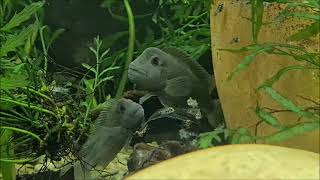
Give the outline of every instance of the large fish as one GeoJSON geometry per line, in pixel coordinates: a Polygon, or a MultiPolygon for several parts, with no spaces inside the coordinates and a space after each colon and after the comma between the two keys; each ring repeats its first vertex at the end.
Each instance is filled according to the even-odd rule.
{"type": "Polygon", "coordinates": [[[118,100],[110,100],[103,104],[103,109],[100,113],[99,117],[97,118],[91,133],[85,143],[82,147],[79,153],[81,159],[74,164],[74,176],[75,180],[82,180],[95,179],[90,174],[90,170],[97,165],[105,166],[111,162],[115,158],[117,154],[129,141],[134,133],[144,121],[144,111],[141,105],[132,101],[132,100],[122,98],[118,100]]]}
{"type": "Polygon", "coordinates": [[[129,66],[128,75],[130,81],[136,84],[137,89],[145,90],[150,92],[149,96],[156,95],[165,106],[184,108],[188,107],[187,100],[191,97],[197,100],[202,113],[206,116],[209,122],[214,128],[221,124],[221,117],[217,117],[217,110],[222,109],[210,96],[215,86],[214,80],[199,63],[195,61],[187,54],[183,51],[176,48],[168,48],[160,49],[155,47],[151,47],[144,50],[142,54],[133,61],[129,66]]]}

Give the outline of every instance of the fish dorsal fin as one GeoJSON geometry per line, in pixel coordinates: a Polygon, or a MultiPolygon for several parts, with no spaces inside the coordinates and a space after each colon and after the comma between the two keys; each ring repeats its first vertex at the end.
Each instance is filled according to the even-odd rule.
{"type": "Polygon", "coordinates": [[[93,126],[91,132],[95,132],[99,127],[110,127],[114,126],[116,122],[115,121],[112,117],[113,108],[119,101],[119,99],[115,99],[115,98],[113,99],[109,99],[103,103],[99,105],[101,109],[100,113],[93,126]]]}
{"type": "Polygon", "coordinates": [[[191,56],[182,50],[178,48],[174,47],[166,47],[161,49],[163,50],[163,51],[175,57],[179,60],[188,65],[188,66],[197,77],[203,82],[205,82],[209,89],[210,92],[213,88],[212,78],[206,71],[197,61],[193,60],[191,56]]]}

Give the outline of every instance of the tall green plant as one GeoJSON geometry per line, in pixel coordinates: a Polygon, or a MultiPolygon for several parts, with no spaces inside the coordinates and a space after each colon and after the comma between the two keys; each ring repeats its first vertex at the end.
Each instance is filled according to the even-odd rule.
{"type": "Polygon", "coordinates": [[[117,90],[116,97],[118,97],[122,96],[123,93],[125,88],[126,82],[127,84],[128,75],[127,70],[128,72],[129,65],[131,62],[133,58],[134,47],[135,37],[135,28],[134,17],[129,3],[128,0],[124,0],[123,2],[124,2],[128,17],[129,27],[129,34],[128,47],[127,58],[125,62],[124,69],[120,82],[119,86],[117,90]]]}
{"type": "MultiPolygon", "coordinates": [[[[119,66],[103,67],[102,68],[102,64],[106,61],[110,60],[110,59],[107,55],[109,51],[109,49],[103,51],[102,46],[102,41],[99,36],[94,39],[94,43],[95,47],[90,47],[90,52],[91,50],[94,55],[96,60],[96,64],[95,67],[93,67],[85,63],[81,65],[89,71],[87,72],[90,72],[94,74],[94,79],[86,79],[86,77],[85,76],[83,81],[85,86],[85,90],[87,95],[86,99],[87,100],[82,103],[86,108],[86,112],[83,124],[86,125],[87,120],[90,110],[94,109],[97,105],[98,104],[95,96],[95,94],[100,86],[104,84],[104,82],[111,80],[115,77],[114,76],[107,74],[109,73],[120,68],[119,66]]],[[[105,93],[103,98],[105,101],[106,95],[106,94],[105,93]]]]}

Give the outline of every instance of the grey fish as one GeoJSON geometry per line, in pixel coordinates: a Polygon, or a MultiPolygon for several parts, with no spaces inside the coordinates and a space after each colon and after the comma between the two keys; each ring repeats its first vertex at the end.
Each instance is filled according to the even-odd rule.
{"type": "Polygon", "coordinates": [[[103,104],[103,108],[92,129],[92,131],[87,140],[80,150],[79,154],[82,160],[78,161],[74,164],[74,174],[75,180],[92,179],[95,179],[90,176],[89,171],[97,165],[105,166],[111,162],[115,158],[117,154],[129,141],[134,133],[144,121],[144,111],[142,106],[128,99],[122,98],[118,100],[110,100],[103,104]]]}
{"type": "Polygon", "coordinates": [[[129,67],[128,74],[129,80],[136,85],[137,89],[146,90],[152,95],[156,95],[165,106],[177,108],[184,108],[188,107],[187,100],[191,97],[197,100],[202,113],[207,116],[208,121],[213,127],[217,127],[222,122],[216,115],[214,111],[217,106],[214,101],[209,97],[215,86],[214,80],[204,69],[199,63],[195,61],[187,54],[183,51],[175,48],[168,48],[160,49],[155,47],[151,47],[144,50],[143,53],[132,62],[129,67]]]}

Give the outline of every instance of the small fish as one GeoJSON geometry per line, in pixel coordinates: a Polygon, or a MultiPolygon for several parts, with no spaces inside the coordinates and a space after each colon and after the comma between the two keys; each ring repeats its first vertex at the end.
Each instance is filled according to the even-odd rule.
{"type": "Polygon", "coordinates": [[[152,95],[156,95],[165,106],[177,108],[184,108],[188,107],[187,100],[191,97],[197,100],[202,113],[207,116],[209,122],[213,127],[217,127],[221,122],[215,115],[214,108],[218,108],[210,96],[215,86],[214,79],[209,75],[199,63],[195,61],[187,54],[183,51],[175,48],[168,48],[160,49],[155,47],[151,47],[144,50],[145,51],[129,65],[128,76],[130,81],[136,84],[137,89],[146,90],[152,95]]]}
{"type": "Polygon", "coordinates": [[[74,176],[75,180],[93,179],[95,178],[90,177],[89,171],[97,165],[104,166],[108,165],[116,156],[119,151],[129,142],[131,138],[134,133],[144,121],[144,111],[141,105],[132,101],[132,100],[122,98],[118,100],[112,100],[108,101],[103,104],[103,110],[101,111],[99,116],[96,120],[92,131],[87,140],[80,150],[79,154],[81,158],[81,161],[77,161],[74,165],[74,176]]]}

